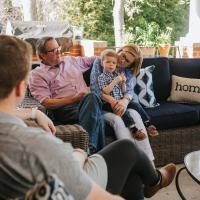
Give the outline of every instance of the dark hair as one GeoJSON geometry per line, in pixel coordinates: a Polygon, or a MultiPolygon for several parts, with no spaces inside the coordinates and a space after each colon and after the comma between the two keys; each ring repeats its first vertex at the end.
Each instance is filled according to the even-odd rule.
{"type": "Polygon", "coordinates": [[[40,39],[36,42],[36,52],[40,58],[41,59],[43,58],[39,55],[42,53],[46,53],[47,51],[46,47],[46,43],[51,40],[53,40],[56,38],[52,37],[44,37],[40,39]]]}
{"type": "Polygon", "coordinates": [[[117,53],[113,50],[111,49],[107,49],[101,52],[101,57],[100,55],[101,59],[101,64],[103,64],[103,59],[104,61],[105,57],[113,57],[117,59],[118,57],[117,53]]]}
{"type": "Polygon", "coordinates": [[[27,76],[30,69],[31,64],[32,52],[32,48],[30,44],[17,38],[13,36],[4,35],[0,35],[0,99],[3,99],[9,96],[9,95],[16,85],[21,81],[25,80],[27,76]]]}
{"type": "Polygon", "coordinates": [[[130,66],[130,68],[135,75],[139,74],[141,66],[143,61],[143,57],[142,53],[140,49],[137,45],[131,44],[127,44],[129,45],[125,45],[117,51],[117,53],[124,52],[122,51],[127,52],[134,56],[135,60],[130,66]],[[124,49],[129,49],[127,50],[124,49]]]}

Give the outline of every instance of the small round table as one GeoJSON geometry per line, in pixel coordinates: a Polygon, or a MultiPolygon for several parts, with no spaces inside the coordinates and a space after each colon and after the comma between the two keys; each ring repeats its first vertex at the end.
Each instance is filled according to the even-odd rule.
{"type": "Polygon", "coordinates": [[[182,200],[186,200],[186,199],[181,191],[179,186],[179,182],[178,179],[181,171],[185,169],[188,173],[193,179],[194,180],[199,184],[200,184],[200,149],[199,151],[195,151],[187,154],[184,158],[184,164],[185,166],[178,170],[176,177],[176,186],[178,193],[180,196],[182,200]]]}

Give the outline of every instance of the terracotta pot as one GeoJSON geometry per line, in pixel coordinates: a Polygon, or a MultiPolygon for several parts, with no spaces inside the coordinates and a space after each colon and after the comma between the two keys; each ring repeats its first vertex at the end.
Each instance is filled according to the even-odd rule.
{"type": "Polygon", "coordinates": [[[140,47],[141,51],[142,51],[143,57],[154,57],[155,56],[156,48],[154,47],[140,47]]]}
{"type": "Polygon", "coordinates": [[[171,44],[159,44],[158,47],[159,51],[159,55],[161,56],[168,57],[170,48],[171,46],[171,44]]]}

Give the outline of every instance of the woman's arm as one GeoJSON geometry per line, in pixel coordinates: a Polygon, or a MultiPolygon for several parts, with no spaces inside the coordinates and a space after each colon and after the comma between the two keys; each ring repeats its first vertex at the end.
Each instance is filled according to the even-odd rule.
{"type": "Polygon", "coordinates": [[[129,69],[125,69],[126,83],[126,93],[124,95],[127,99],[131,100],[133,98],[134,90],[134,86],[136,82],[136,78],[135,75],[133,75],[132,71],[129,69]]]}
{"type": "Polygon", "coordinates": [[[102,92],[99,86],[98,82],[98,78],[99,76],[103,71],[101,64],[101,62],[100,58],[96,58],[93,64],[93,65],[90,76],[90,85],[91,91],[95,92],[100,98],[102,96],[102,92]]]}

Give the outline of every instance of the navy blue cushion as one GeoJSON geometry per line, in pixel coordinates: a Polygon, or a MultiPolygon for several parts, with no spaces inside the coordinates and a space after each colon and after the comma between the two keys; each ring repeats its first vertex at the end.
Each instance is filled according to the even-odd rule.
{"type": "Polygon", "coordinates": [[[199,116],[199,123],[200,121],[200,104],[186,104],[192,106],[194,108],[196,108],[194,109],[198,112],[199,116]]]}
{"type": "Polygon", "coordinates": [[[88,87],[90,86],[90,76],[92,68],[92,65],[88,70],[83,73],[83,77],[88,87]]]}
{"type": "Polygon", "coordinates": [[[154,94],[157,101],[163,101],[167,99],[169,97],[170,93],[170,77],[169,66],[169,62],[168,58],[164,57],[157,57],[155,58],[144,58],[142,66],[142,68],[152,65],[155,65],[155,69],[152,74],[153,76],[153,82],[154,94]]]}
{"type": "Polygon", "coordinates": [[[180,104],[171,102],[160,102],[160,106],[152,108],[147,108],[145,109],[150,116],[151,118],[152,124],[153,124],[159,129],[166,129],[180,127],[197,124],[199,121],[199,114],[198,110],[195,109],[195,107],[188,105],[184,104],[180,104]]]}
{"type": "Polygon", "coordinates": [[[35,63],[33,64],[32,65],[32,70],[35,69],[35,68],[40,66],[40,63],[35,63]]]}
{"type": "Polygon", "coordinates": [[[196,58],[182,59],[184,58],[179,59],[175,58],[172,59],[172,57],[169,61],[170,65],[170,74],[172,75],[176,75],[181,77],[192,78],[200,78],[200,59],[196,58]]]}

